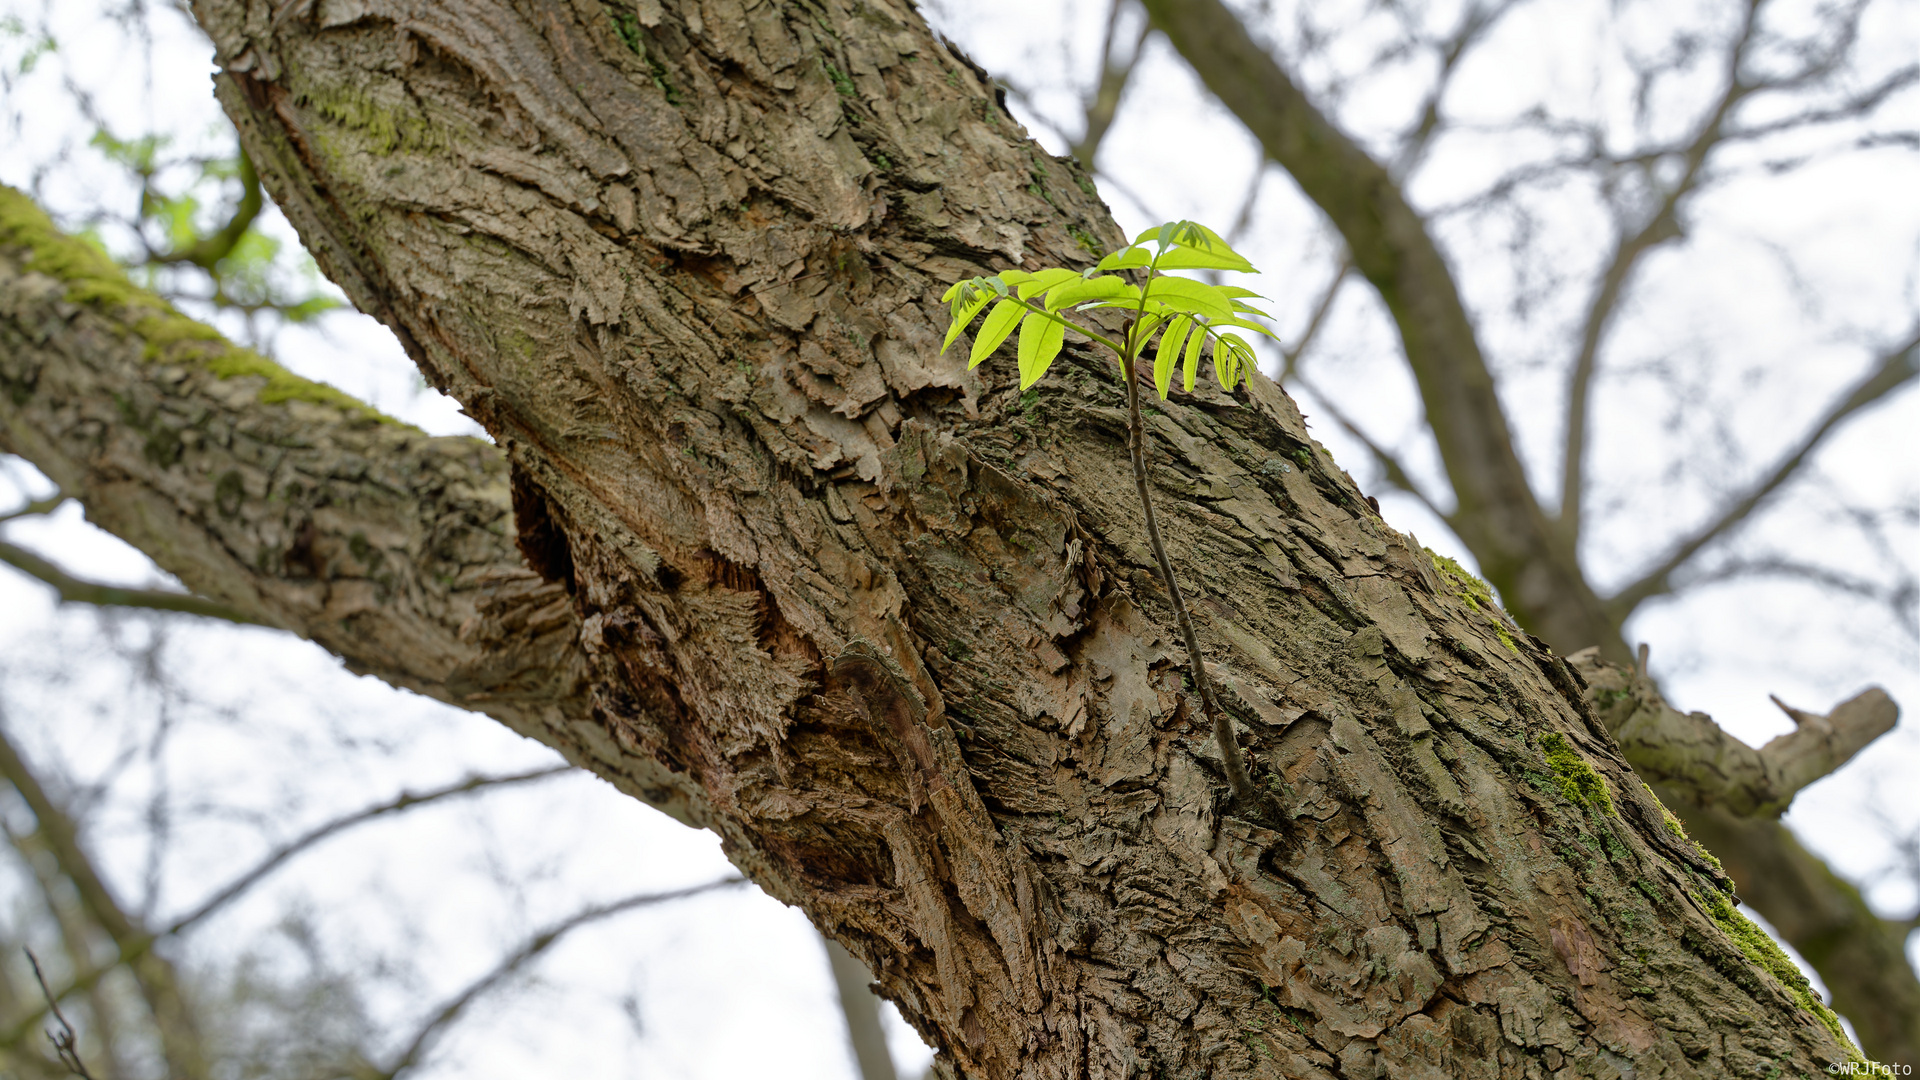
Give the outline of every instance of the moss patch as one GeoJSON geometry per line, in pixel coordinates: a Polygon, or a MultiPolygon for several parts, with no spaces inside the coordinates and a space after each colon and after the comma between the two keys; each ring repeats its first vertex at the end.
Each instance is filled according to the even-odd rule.
{"type": "Polygon", "coordinates": [[[1724,930],[1751,962],[1778,980],[1800,1004],[1821,1021],[1852,1060],[1865,1063],[1865,1058],[1846,1035],[1835,1013],[1819,1000],[1805,976],[1772,938],[1738,912],[1724,895],[1715,893],[1699,898],[1713,921],[1724,930]]]}
{"type": "Polygon", "coordinates": [[[408,113],[385,106],[368,93],[352,88],[315,89],[302,90],[297,96],[298,103],[310,106],[335,123],[365,132],[370,141],[370,148],[376,155],[385,156],[400,148],[426,150],[440,149],[450,144],[446,134],[422,116],[408,113]]]}
{"type": "Polygon", "coordinates": [[[398,422],[333,387],[299,377],[252,350],[229,343],[215,329],[181,314],[162,298],[133,284],[122,269],[95,245],[61,232],[31,198],[14,188],[0,184],[0,246],[26,251],[25,269],[62,281],[67,301],[94,308],[117,309],[104,312],[141,339],[143,359],[197,365],[221,379],[258,375],[266,381],[257,398],[265,404],[302,401],[334,407],[357,416],[389,423],[398,422]]]}
{"type": "Polygon", "coordinates": [[[1708,863],[1715,869],[1725,873],[1720,860],[1702,845],[1692,839],[1685,829],[1683,824],[1664,804],[1650,786],[1643,782],[1643,786],[1660,810],[1666,831],[1688,844],[1708,863]]]}
{"type": "Polygon", "coordinates": [[[1502,619],[1490,585],[1467,570],[1454,559],[1440,554],[1429,548],[1426,550],[1435,568],[1445,580],[1449,582],[1456,596],[1474,610],[1487,614],[1492,622],[1495,634],[1505,647],[1517,654],[1519,650],[1516,642],[1502,619]]]}
{"type": "Polygon", "coordinates": [[[1558,778],[1561,791],[1570,800],[1612,817],[1616,812],[1604,780],[1573,747],[1565,737],[1556,732],[1549,732],[1540,737],[1549,767],[1558,778]]]}

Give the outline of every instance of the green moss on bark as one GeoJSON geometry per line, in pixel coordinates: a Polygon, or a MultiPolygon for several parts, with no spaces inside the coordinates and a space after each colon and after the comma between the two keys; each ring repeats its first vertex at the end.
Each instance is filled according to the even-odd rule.
{"type": "Polygon", "coordinates": [[[1450,583],[1456,596],[1474,610],[1487,614],[1492,622],[1496,636],[1512,652],[1519,653],[1518,646],[1500,615],[1490,585],[1467,570],[1455,560],[1429,549],[1425,549],[1435,568],[1445,580],[1450,583]]]}
{"type": "Polygon", "coordinates": [[[1849,1054],[1851,1060],[1865,1063],[1866,1059],[1848,1038],[1835,1013],[1822,1002],[1803,973],[1770,936],[1738,912],[1725,895],[1713,893],[1701,898],[1709,915],[1733,940],[1749,960],[1780,982],[1797,1001],[1828,1028],[1836,1040],[1849,1054]]]}
{"type": "Polygon", "coordinates": [[[124,270],[93,244],[60,231],[32,199],[16,189],[0,184],[0,247],[25,251],[24,269],[51,277],[64,284],[66,301],[98,310],[141,341],[143,359],[201,367],[222,380],[253,375],[264,380],[257,399],[266,404],[300,401],[330,406],[370,420],[399,423],[333,387],[299,377],[252,350],[228,342],[217,330],[181,314],[162,298],[130,282],[124,270]]]}
{"type": "Polygon", "coordinates": [[[1573,747],[1565,737],[1556,732],[1547,732],[1540,739],[1549,767],[1558,778],[1562,793],[1572,802],[1587,806],[1608,816],[1614,816],[1616,811],[1604,780],[1573,747]]]}

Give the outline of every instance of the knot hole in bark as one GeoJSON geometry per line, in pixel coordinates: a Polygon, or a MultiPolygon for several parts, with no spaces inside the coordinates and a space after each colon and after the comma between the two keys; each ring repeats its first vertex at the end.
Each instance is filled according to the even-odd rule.
{"type": "Polygon", "coordinates": [[[528,472],[516,463],[510,469],[511,496],[516,525],[516,543],[527,565],[545,580],[563,584],[571,594],[575,589],[573,556],[564,534],[556,523],[549,497],[528,472]]]}

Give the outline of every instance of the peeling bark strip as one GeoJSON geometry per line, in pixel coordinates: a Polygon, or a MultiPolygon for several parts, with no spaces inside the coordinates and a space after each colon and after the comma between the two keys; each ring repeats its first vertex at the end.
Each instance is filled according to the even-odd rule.
{"type": "Polygon", "coordinates": [[[550,607],[494,606],[473,575],[513,559],[504,464],[473,451],[493,518],[439,531],[441,506],[411,469],[436,441],[267,398],[256,383],[143,359],[129,300],[96,312],[53,268],[21,256],[6,273],[8,442],[110,505],[101,457],[172,501],[143,544],[172,569],[175,544],[246,535],[210,513],[225,458],[260,458],[252,491],[281,491],[279,453],[328,480],[329,503],[263,502],[250,527],[310,555],[261,561],[222,550],[189,582],[226,601],[247,599],[362,662],[395,617],[435,651],[388,676],[510,716],[605,773],[652,768],[758,882],[846,943],[959,1076],[1611,1077],[1809,1075],[1848,1056],[1834,1033],[1744,952],[1716,870],[1673,839],[1559,660],[1463,601],[1421,548],[1380,523],[1275,387],[1256,378],[1240,404],[1201,393],[1149,418],[1170,546],[1254,775],[1296,821],[1294,843],[1231,815],[1211,738],[1180,688],[1182,662],[1129,489],[1122,386],[1087,352],[1064,355],[1067,377],[1025,398],[989,366],[971,374],[936,355],[943,284],[1015,262],[1079,265],[1118,237],[1081,173],[1030,145],[977,77],[895,0],[586,2],[200,0],[195,9],[219,47],[220,91],[260,172],[325,268],[495,434],[564,541],[576,590],[515,579],[550,607]],[[126,381],[217,433],[166,464],[144,458],[121,422],[71,420],[105,379],[126,381]],[[338,504],[407,524],[381,550],[407,585],[328,621],[314,612],[364,569],[329,543],[338,504]],[[331,456],[340,444],[380,450],[358,475],[331,456]],[[488,539],[447,567],[446,537],[488,539]],[[99,341],[115,317],[132,344],[99,341]]]}

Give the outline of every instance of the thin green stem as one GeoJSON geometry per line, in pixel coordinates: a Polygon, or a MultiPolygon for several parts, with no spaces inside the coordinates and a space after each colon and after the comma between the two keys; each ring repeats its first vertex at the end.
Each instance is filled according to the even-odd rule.
{"type": "Polygon", "coordinates": [[[1030,311],[1052,321],[1057,322],[1071,330],[1078,332],[1107,347],[1117,355],[1123,354],[1124,350],[1123,346],[1100,334],[1073,322],[1026,299],[1014,296],[1006,297],[1025,307],[1030,311]]]}
{"type": "MultiPolygon", "coordinates": [[[[1127,392],[1129,411],[1129,448],[1137,491],[1142,507],[1150,543],[1179,630],[1188,653],[1191,677],[1216,740],[1235,801],[1248,811],[1262,807],[1248,774],[1230,716],[1219,706],[1206,671],[1196,632],[1162,540],[1150,494],[1145,455],[1145,437],[1136,367],[1137,355],[1144,347],[1146,334],[1135,334],[1145,321],[1137,316],[1127,331],[1127,349],[1119,351],[1127,392]]],[[[1141,290],[1140,313],[1144,314],[1145,301],[1155,276],[1157,257],[1148,268],[1148,280],[1141,290]]]]}

